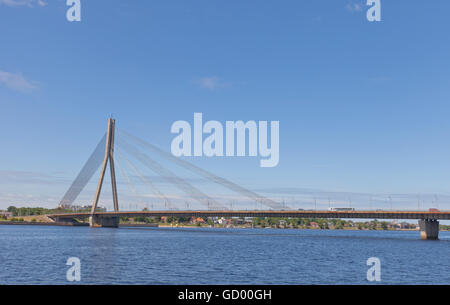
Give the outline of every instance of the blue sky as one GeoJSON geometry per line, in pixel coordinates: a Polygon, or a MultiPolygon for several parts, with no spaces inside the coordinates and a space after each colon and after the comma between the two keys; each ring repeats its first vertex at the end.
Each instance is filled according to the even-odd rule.
{"type": "MultiPolygon", "coordinates": [[[[2,143],[0,153],[0,209],[14,202],[52,206],[63,194],[104,133],[107,117],[111,112],[117,120],[117,126],[170,151],[170,125],[177,120],[193,121],[193,112],[202,112],[205,120],[280,120],[280,164],[274,168],[259,168],[259,158],[188,158],[196,164],[254,190],[270,189],[281,196],[301,195],[306,190],[370,194],[409,194],[413,196],[450,195],[450,144],[448,140],[450,104],[450,41],[448,37],[450,4],[447,0],[425,1],[382,1],[382,22],[367,22],[365,1],[342,0],[224,1],[213,0],[165,1],[82,0],[82,21],[69,23],[65,18],[67,7],[64,1],[0,0],[0,136],[2,143]]],[[[450,202],[441,199],[441,207],[450,208],[450,202]]]]}

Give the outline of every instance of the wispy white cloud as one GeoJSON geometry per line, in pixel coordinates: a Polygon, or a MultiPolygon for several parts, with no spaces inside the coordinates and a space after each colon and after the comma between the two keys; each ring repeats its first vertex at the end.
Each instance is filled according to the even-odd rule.
{"type": "Polygon", "coordinates": [[[0,4],[2,4],[11,7],[22,7],[24,6],[29,7],[33,7],[34,5],[35,4],[42,7],[45,6],[47,6],[48,3],[46,1],[42,0],[0,0],[0,4]]]}
{"type": "Polygon", "coordinates": [[[356,2],[352,1],[348,3],[347,3],[346,7],[347,11],[352,12],[361,12],[363,9],[363,3],[361,2],[356,2]]]}
{"type": "Polygon", "coordinates": [[[55,208],[59,202],[59,198],[56,196],[51,196],[43,194],[35,193],[36,192],[30,193],[26,193],[22,192],[11,192],[7,193],[3,192],[0,195],[0,209],[5,210],[10,206],[23,207],[36,207],[55,208]]]}
{"type": "MultiPolygon", "coordinates": [[[[28,80],[21,75],[23,74],[18,73],[14,73],[3,71],[0,70],[0,83],[7,87],[17,91],[26,92],[31,91],[35,89],[37,89],[37,83],[33,81],[28,80]]],[[[0,0],[0,1],[4,1],[5,0],[0,0]]]]}
{"type": "Polygon", "coordinates": [[[23,171],[9,170],[0,170],[0,184],[47,184],[45,185],[52,184],[66,183],[71,182],[66,179],[59,176],[36,172],[23,171]]]}
{"type": "Polygon", "coordinates": [[[231,85],[230,83],[223,82],[221,79],[215,76],[211,76],[209,77],[205,77],[195,80],[194,83],[198,85],[200,87],[205,89],[214,90],[220,88],[227,87],[231,85]]]}

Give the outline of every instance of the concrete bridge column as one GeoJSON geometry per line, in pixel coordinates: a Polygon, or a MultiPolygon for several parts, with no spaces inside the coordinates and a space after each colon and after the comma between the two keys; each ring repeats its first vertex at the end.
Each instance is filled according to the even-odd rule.
{"type": "Polygon", "coordinates": [[[57,223],[72,224],[76,224],[78,223],[74,218],[58,217],[57,217],[53,220],[57,223]]]}
{"type": "Polygon", "coordinates": [[[118,228],[120,220],[119,216],[107,216],[93,215],[89,217],[89,221],[90,227],[101,227],[118,228]]]}
{"type": "Polygon", "coordinates": [[[423,240],[438,240],[439,228],[439,223],[437,220],[433,219],[421,219],[423,220],[419,220],[420,233],[422,241],[423,240]]]}

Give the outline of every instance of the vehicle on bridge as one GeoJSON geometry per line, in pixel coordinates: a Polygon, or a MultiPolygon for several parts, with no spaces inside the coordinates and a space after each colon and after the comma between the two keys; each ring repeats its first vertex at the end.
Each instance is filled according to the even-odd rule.
{"type": "Polygon", "coordinates": [[[327,209],[329,210],[327,211],[355,211],[355,209],[354,208],[342,207],[331,207],[327,209]]]}

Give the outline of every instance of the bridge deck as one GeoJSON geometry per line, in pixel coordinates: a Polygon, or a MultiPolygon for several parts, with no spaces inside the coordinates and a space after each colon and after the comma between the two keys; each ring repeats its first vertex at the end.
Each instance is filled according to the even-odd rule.
{"type": "MultiPolygon", "coordinates": [[[[199,210],[191,211],[171,210],[169,211],[132,211],[110,212],[98,212],[94,215],[103,216],[138,217],[143,216],[151,217],[153,216],[200,217],[286,217],[309,218],[346,218],[391,219],[425,219],[450,220],[450,211],[433,212],[421,211],[328,211],[294,210],[283,210],[279,211],[271,210],[199,210]]],[[[46,216],[53,218],[86,218],[92,215],[89,213],[68,213],[66,214],[54,214],[46,216]]]]}

